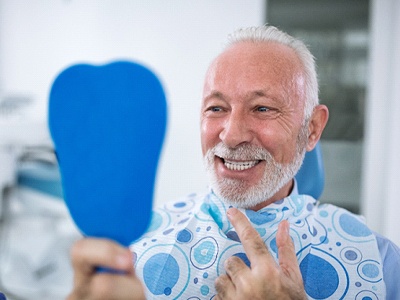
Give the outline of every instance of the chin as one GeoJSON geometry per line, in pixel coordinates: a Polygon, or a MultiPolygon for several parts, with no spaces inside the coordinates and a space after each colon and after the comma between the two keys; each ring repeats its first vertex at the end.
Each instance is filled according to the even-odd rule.
{"type": "Polygon", "coordinates": [[[228,204],[240,208],[248,209],[256,206],[264,202],[266,203],[292,179],[299,169],[302,163],[305,153],[305,149],[298,144],[298,150],[292,162],[288,164],[283,164],[276,162],[272,156],[264,149],[249,145],[234,150],[228,149],[223,145],[218,144],[217,146],[207,151],[204,157],[205,166],[210,182],[212,188],[215,194],[228,204]],[[215,162],[216,151],[220,157],[232,157],[236,158],[235,153],[238,151],[250,151],[252,155],[247,154],[243,159],[245,159],[251,156],[255,159],[259,159],[258,153],[264,153],[262,158],[265,162],[265,168],[262,177],[256,182],[249,183],[249,181],[224,177],[218,177],[215,162]]]}
{"type": "Polygon", "coordinates": [[[239,182],[235,180],[228,180],[224,179],[223,182],[215,183],[211,185],[213,192],[223,201],[227,204],[238,208],[249,209],[258,205],[266,201],[272,197],[279,189],[275,190],[271,190],[265,187],[262,183],[252,187],[244,187],[244,182],[239,182]]]}

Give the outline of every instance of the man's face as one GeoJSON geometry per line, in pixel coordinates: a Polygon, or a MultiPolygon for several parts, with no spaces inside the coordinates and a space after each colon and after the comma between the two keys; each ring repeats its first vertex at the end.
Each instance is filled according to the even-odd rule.
{"type": "Polygon", "coordinates": [[[299,168],[303,159],[307,142],[307,126],[303,121],[304,105],[304,84],[301,63],[291,48],[275,43],[258,44],[243,42],[228,49],[217,58],[209,69],[204,87],[201,118],[201,133],[202,149],[207,170],[210,176],[213,190],[226,201],[248,209],[268,200],[267,204],[285,197],[290,190],[292,178],[299,168]]]}

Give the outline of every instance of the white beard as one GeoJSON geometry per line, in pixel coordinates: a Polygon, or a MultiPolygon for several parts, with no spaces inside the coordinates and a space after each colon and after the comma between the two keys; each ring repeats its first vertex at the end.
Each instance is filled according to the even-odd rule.
{"type": "Polygon", "coordinates": [[[307,139],[307,130],[308,126],[304,126],[299,135],[294,158],[289,164],[283,164],[276,162],[270,153],[264,148],[249,144],[245,144],[233,149],[227,147],[221,142],[208,151],[204,157],[205,168],[210,180],[211,187],[215,194],[228,204],[234,205],[240,208],[251,208],[269,199],[273,196],[296,175],[302,164],[306,151],[305,146],[307,139]],[[263,176],[258,183],[254,185],[250,185],[243,180],[227,178],[218,179],[215,170],[215,156],[230,160],[265,160],[266,165],[263,176]]]}

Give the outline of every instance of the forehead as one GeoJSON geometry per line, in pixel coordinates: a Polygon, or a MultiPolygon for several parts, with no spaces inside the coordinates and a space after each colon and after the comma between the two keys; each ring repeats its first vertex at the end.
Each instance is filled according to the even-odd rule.
{"type": "Polygon", "coordinates": [[[215,90],[228,90],[236,93],[254,90],[266,89],[277,92],[282,91],[287,92],[302,93],[303,89],[303,73],[302,65],[296,53],[290,47],[274,42],[241,42],[228,48],[217,57],[211,65],[207,73],[204,92],[207,93],[210,89],[215,90]]]}

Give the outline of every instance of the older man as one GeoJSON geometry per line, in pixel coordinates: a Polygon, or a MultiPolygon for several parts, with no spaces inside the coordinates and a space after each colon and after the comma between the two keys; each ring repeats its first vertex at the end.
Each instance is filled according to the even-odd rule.
{"type": "Polygon", "coordinates": [[[318,87],[313,57],[303,43],[272,27],[264,26],[239,30],[233,34],[227,47],[211,64],[206,77],[201,112],[201,138],[205,164],[211,183],[210,191],[202,195],[193,194],[155,210],[149,231],[128,250],[109,241],[89,239],[82,240],[75,245],[72,256],[75,273],[75,288],[68,299],[143,299],[145,295],[149,298],[181,299],[343,299],[400,299],[399,284],[395,278],[395,270],[400,267],[400,251],[394,244],[370,231],[360,218],[340,208],[330,205],[322,205],[308,195],[299,195],[294,177],[301,165],[306,151],[313,150],[328,120],[328,108],[318,104],[318,87]],[[96,266],[105,266],[124,272],[116,274],[96,272],[96,266]]]}

